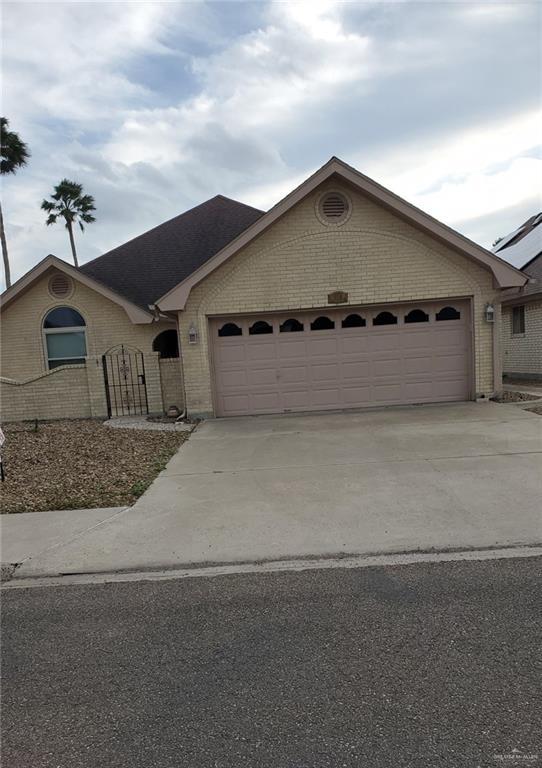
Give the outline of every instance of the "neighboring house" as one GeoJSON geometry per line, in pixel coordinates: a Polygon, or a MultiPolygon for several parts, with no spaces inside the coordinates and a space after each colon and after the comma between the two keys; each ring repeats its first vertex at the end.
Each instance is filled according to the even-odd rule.
{"type": "Polygon", "coordinates": [[[501,259],[450,229],[334,157],[318,171],[266,213],[218,196],[77,269],[50,255],[2,295],[2,403],[4,418],[53,418],[59,416],[104,416],[109,412],[160,411],[173,403],[193,417],[227,416],[489,398],[500,386],[499,320],[501,290],[523,286],[527,277],[501,259]]]}
{"type": "Polygon", "coordinates": [[[523,288],[503,292],[502,315],[502,331],[503,369],[504,375],[511,378],[542,379],[542,212],[531,217],[515,231],[498,242],[493,249],[499,256],[516,266],[520,266],[530,279],[523,288]]]}

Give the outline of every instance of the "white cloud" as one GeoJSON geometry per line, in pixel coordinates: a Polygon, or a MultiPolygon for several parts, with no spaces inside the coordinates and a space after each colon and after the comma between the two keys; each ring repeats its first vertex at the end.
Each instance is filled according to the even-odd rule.
{"type": "MultiPolygon", "coordinates": [[[[30,164],[14,178],[6,179],[4,201],[14,273],[18,275],[49,252],[68,257],[68,242],[62,227],[45,229],[39,203],[62,176],[74,177],[97,199],[98,220],[79,241],[83,261],[219,192],[261,207],[270,207],[334,153],[448,223],[471,221],[534,196],[538,163],[531,150],[540,142],[540,120],[519,97],[516,117],[505,118],[486,92],[470,82],[469,54],[488,67],[499,61],[499,47],[492,38],[493,30],[503,29],[509,42],[508,69],[519,42],[526,47],[525,25],[515,34],[512,26],[528,11],[489,13],[488,4],[379,2],[356,4],[309,1],[210,5],[199,3],[78,3],[8,4],[4,13],[4,109],[33,152],[30,164]],[[433,110],[431,98],[460,81],[465,95],[456,88],[453,104],[443,99],[433,110]],[[417,123],[408,125],[412,103],[420,112],[417,123]],[[482,19],[484,35],[468,35],[482,19]],[[484,120],[479,101],[492,108],[484,120]],[[158,61],[155,78],[145,76],[158,61]],[[506,13],[511,25],[501,24],[506,13]]],[[[516,90],[498,95],[512,113],[516,90]]],[[[517,70],[518,90],[526,75],[517,70]]]]}

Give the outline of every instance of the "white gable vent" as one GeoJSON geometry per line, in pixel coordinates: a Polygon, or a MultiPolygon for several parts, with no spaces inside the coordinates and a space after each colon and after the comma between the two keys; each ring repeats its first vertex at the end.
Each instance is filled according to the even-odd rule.
{"type": "Polygon", "coordinates": [[[50,278],[48,286],[50,295],[55,298],[66,298],[71,293],[73,285],[70,277],[61,272],[57,272],[50,278]]]}
{"type": "Polygon", "coordinates": [[[350,204],[346,196],[338,192],[330,192],[325,194],[320,198],[318,211],[319,217],[323,223],[330,224],[339,224],[344,222],[348,218],[350,211],[350,204]]]}

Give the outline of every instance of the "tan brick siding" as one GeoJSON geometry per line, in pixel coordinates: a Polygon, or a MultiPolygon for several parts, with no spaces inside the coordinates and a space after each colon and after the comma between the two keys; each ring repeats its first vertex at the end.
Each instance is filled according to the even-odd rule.
{"type": "Polygon", "coordinates": [[[180,358],[160,359],[160,369],[163,405],[165,410],[169,407],[173,405],[177,406],[181,412],[184,408],[184,396],[181,363],[180,358]]]}
{"type": "Polygon", "coordinates": [[[502,313],[502,332],[503,370],[506,375],[515,373],[542,376],[542,301],[525,302],[525,333],[520,335],[512,335],[512,307],[504,305],[502,313]]]}
{"type": "MultiPolygon", "coordinates": [[[[161,369],[158,353],[152,351],[153,340],[161,331],[176,327],[174,322],[162,321],[139,325],[133,324],[120,306],[82,284],[75,283],[73,294],[65,301],[53,300],[47,291],[50,274],[46,274],[2,312],[0,320],[1,328],[1,342],[0,375],[13,383],[2,383],[1,392],[3,401],[0,405],[3,419],[36,418],[44,419],[63,418],[106,417],[107,412],[101,355],[112,347],[121,344],[137,348],[144,353],[146,385],[149,413],[163,412],[161,369]],[[42,329],[44,317],[51,308],[64,305],[72,307],[81,313],[86,322],[87,366],[65,366],[51,371],[47,369],[42,329]]],[[[168,369],[168,388],[174,388],[174,373],[168,369]]],[[[177,386],[182,389],[182,378],[179,371],[177,386]]]]}
{"type": "Polygon", "coordinates": [[[270,228],[202,281],[191,293],[184,312],[179,314],[187,404],[190,412],[213,413],[207,316],[220,314],[253,313],[327,306],[327,294],[335,289],[349,292],[349,304],[358,305],[453,297],[472,297],[474,310],[475,358],[475,392],[489,396],[493,391],[493,331],[483,316],[485,304],[497,302],[499,297],[490,272],[423,233],[359,193],[336,184],[328,182],[294,207],[270,228]],[[352,214],[347,222],[340,226],[327,226],[321,223],[315,213],[316,203],[323,189],[341,189],[349,195],[353,205],[352,214]],[[192,321],[199,331],[199,344],[187,345],[188,329],[192,321]]]}
{"type": "Polygon", "coordinates": [[[145,324],[133,324],[120,306],[80,283],[76,283],[72,296],[63,302],[50,297],[48,290],[49,273],[45,275],[15,301],[1,312],[1,342],[0,375],[14,379],[24,379],[47,370],[42,331],[43,320],[48,311],[57,306],[70,306],[81,313],[86,322],[87,352],[89,356],[100,356],[114,345],[123,344],[133,346],[145,353],[152,352],[152,342],[161,331],[174,327],[174,324],[162,321],[145,324]]]}

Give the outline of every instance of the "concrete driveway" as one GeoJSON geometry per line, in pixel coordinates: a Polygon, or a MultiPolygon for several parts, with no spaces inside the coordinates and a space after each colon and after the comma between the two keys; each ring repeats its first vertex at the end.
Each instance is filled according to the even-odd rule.
{"type": "Polygon", "coordinates": [[[542,542],[542,418],[511,405],[465,403],[440,406],[408,407],[374,411],[243,418],[208,421],[201,425],[137,504],[77,537],[26,562],[17,573],[21,576],[29,575],[180,566],[187,563],[245,561],[316,555],[352,554],[436,548],[486,547],[542,542]]]}

